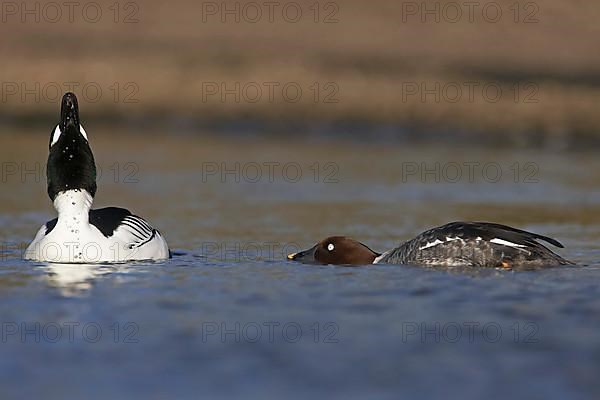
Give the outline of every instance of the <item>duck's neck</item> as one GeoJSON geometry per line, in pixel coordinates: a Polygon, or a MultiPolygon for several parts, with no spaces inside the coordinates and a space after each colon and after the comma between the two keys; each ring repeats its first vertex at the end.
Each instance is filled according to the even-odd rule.
{"type": "Polygon", "coordinates": [[[72,217],[78,218],[79,222],[83,222],[87,223],[89,220],[89,212],[93,202],[93,197],[85,189],[77,189],[60,192],[55,198],[53,204],[59,215],[59,220],[72,217]]]}
{"type": "Polygon", "coordinates": [[[378,255],[376,252],[374,260],[373,259],[372,264],[377,264],[379,263],[388,256],[391,251],[391,250],[378,255]]]}

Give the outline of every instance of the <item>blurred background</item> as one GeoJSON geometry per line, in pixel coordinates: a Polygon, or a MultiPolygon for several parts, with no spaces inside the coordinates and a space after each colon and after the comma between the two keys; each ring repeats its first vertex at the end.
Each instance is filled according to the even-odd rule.
{"type": "Polygon", "coordinates": [[[600,54],[597,50],[599,28],[597,22],[600,6],[596,2],[551,0],[531,2],[498,1],[467,4],[449,1],[359,1],[327,2],[303,1],[285,2],[173,1],[116,2],[104,0],[66,5],[49,2],[3,2],[0,45],[2,88],[0,120],[4,129],[32,124],[46,127],[55,117],[60,93],[71,88],[82,97],[87,123],[146,125],[144,130],[166,125],[181,130],[202,128],[287,134],[312,132],[344,134],[344,138],[431,140],[459,144],[479,142],[518,146],[546,146],[554,148],[588,148],[599,144],[600,54]]]}
{"type": "Polygon", "coordinates": [[[67,2],[3,1],[0,5],[0,336],[0,398],[170,399],[175,398],[399,398],[480,398],[598,399],[600,272],[600,101],[599,2],[578,0],[412,1],[132,1],[99,0],[67,2]],[[24,262],[21,254],[41,225],[57,215],[47,195],[45,167],[50,134],[59,120],[60,98],[65,91],[75,91],[98,169],[98,190],[93,207],[122,206],[145,218],[165,236],[175,256],[167,262],[114,265],[66,265],[24,262]],[[534,271],[459,270],[385,265],[355,268],[303,265],[287,261],[286,256],[330,235],[350,235],[382,253],[426,230],[456,220],[494,221],[557,238],[566,248],[551,248],[578,265],[534,271]],[[47,329],[73,322],[100,326],[105,334],[94,342],[77,330],[73,339],[50,340],[47,329]],[[297,342],[278,333],[272,341],[265,327],[258,340],[246,329],[271,323],[300,325],[303,333],[297,342]],[[472,341],[466,325],[477,326],[472,341]]]}

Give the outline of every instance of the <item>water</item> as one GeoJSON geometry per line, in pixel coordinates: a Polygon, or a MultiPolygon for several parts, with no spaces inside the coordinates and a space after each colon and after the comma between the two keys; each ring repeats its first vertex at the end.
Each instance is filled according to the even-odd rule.
{"type": "Polygon", "coordinates": [[[213,135],[148,137],[90,131],[97,163],[102,169],[95,206],[122,205],[145,217],[163,232],[176,255],[169,262],[86,266],[52,265],[20,261],[20,254],[41,224],[54,215],[45,191],[43,168],[48,138],[30,133],[0,137],[3,164],[1,206],[0,314],[2,318],[0,353],[0,397],[5,398],[143,398],[306,397],[376,398],[423,397],[504,398],[515,394],[532,399],[592,398],[599,393],[597,378],[600,367],[600,287],[597,277],[600,272],[600,161],[591,154],[554,154],[536,151],[457,149],[324,141],[296,142],[251,138],[220,138],[213,135]],[[528,272],[441,270],[404,266],[342,267],[301,265],[286,261],[285,255],[330,234],[347,234],[382,252],[427,228],[458,219],[497,221],[555,237],[567,247],[556,251],[580,265],[528,272]],[[474,165],[472,180],[466,165],[474,165]],[[463,176],[456,179],[456,164],[463,176]]]}

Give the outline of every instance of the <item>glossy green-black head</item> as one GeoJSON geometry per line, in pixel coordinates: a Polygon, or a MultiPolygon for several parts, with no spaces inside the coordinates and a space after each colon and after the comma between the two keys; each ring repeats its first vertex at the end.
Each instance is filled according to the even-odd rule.
{"type": "Polygon", "coordinates": [[[60,121],[50,136],[49,154],[47,168],[48,195],[53,202],[59,192],[76,189],[85,190],[94,197],[96,190],[96,169],[94,157],[88,142],[87,134],[81,124],[80,120],[78,102],[75,94],[68,92],[62,97],[60,121]]]}

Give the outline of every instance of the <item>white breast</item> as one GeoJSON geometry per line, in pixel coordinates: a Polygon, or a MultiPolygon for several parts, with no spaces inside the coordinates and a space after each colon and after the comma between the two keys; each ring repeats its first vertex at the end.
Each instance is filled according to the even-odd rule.
{"type": "Polygon", "coordinates": [[[169,251],[166,242],[158,232],[141,246],[132,246],[133,238],[120,228],[111,236],[107,238],[94,226],[89,223],[89,211],[92,201],[91,196],[84,190],[62,192],[58,195],[54,202],[56,208],[59,212],[58,222],[49,234],[45,225],[41,227],[33,241],[26,250],[24,258],[30,260],[61,263],[106,263],[123,262],[137,260],[161,260],[169,258],[169,251]]]}

